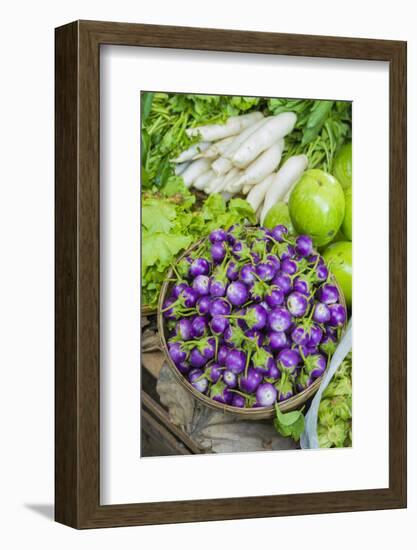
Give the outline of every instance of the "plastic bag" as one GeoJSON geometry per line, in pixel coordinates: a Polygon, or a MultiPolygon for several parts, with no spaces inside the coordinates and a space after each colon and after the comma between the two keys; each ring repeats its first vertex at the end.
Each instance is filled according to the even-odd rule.
{"type": "Polygon", "coordinates": [[[301,449],[308,449],[319,448],[317,429],[318,411],[322,395],[342,362],[348,354],[352,348],[352,319],[350,319],[347,329],[343,336],[332,357],[329,367],[324,376],[320,387],[312,401],[310,408],[305,417],[305,428],[300,440],[301,449]]]}

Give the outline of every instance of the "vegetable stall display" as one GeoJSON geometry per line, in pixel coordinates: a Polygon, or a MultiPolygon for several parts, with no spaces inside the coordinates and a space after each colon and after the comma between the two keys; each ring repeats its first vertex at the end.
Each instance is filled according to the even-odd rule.
{"type": "MultiPolygon", "coordinates": [[[[155,312],[162,287],[168,284],[173,288],[163,307],[170,357],[177,369],[196,391],[216,402],[247,410],[276,406],[275,428],[283,435],[298,439],[303,427],[303,415],[300,410],[284,415],[277,406],[302,393],[319,379],[337,343],[351,304],[352,252],[352,187],[351,106],[350,102],[334,101],[146,92],[141,94],[142,310],[147,313],[155,312]],[[190,248],[194,251],[177,265],[177,258],[190,248]],[[170,273],[174,280],[165,281],[170,273]]],[[[322,446],[341,446],[341,440],[331,436],[322,446]]]]}

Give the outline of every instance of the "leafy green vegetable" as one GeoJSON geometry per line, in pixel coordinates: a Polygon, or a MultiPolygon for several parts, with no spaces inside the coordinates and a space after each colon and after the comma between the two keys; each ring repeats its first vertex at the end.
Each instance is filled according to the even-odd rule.
{"type": "Polygon", "coordinates": [[[172,221],[176,216],[176,208],[173,203],[166,201],[164,202],[157,199],[149,198],[142,207],[142,226],[151,233],[163,232],[169,232],[173,224],[172,221]]]}
{"type": "Polygon", "coordinates": [[[241,199],[232,199],[227,203],[220,194],[213,194],[206,199],[199,211],[195,204],[195,197],[183,184],[181,178],[169,178],[167,184],[160,193],[156,190],[142,194],[142,293],[143,303],[152,307],[156,305],[160,288],[166,277],[166,273],[178,254],[186,249],[194,242],[206,235],[213,229],[220,227],[227,228],[234,224],[241,223],[255,223],[255,214],[249,204],[241,199]]]}
{"type": "Polygon", "coordinates": [[[142,173],[142,188],[148,190],[155,186],[160,188],[164,186],[170,177],[174,175],[174,166],[169,161],[186,149],[193,143],[197,142],[198,138],[190,138],[186,135],[185,130],[202,124],[223,123],[231,116],[241,114],[259,107],[261,102],[260,98],[234,96],[200,95],[194,94],[174,94],[142,92],[141,97],[142,119],[141,151],[142,173]]]}
{"type": "Polygon", "coordinates": [[[143,92],[141,98],[141,109],[142,123],[145,122],[149,115],[152,107],[153,98],[154,94],[153,92],[143,92]]]}
{"type": "Polygon", "coordinates": [[[278,404],[276,402],[275,407],[276,416],[274,420],[274,426],[276,430],[280,434],[285,437],[292,437],[295,441],[299,441],[300,437],[304,430],[304,426],[305,422],[304,417],[302,410],[297,410],[286,413],[282,413],[279,408],[278,404]]]}
{"type": "Polygon", "coordinates": [[[323,394],[318,413],[318,422],[317,431],[320,447],[349,447],[352,443],[351,439],[352,415],[352,393],[351,370],[351,353],[347,358],[343,361],[336,373],[323,394]]]}
{"type": "Polygon", "coordinates": [[[271,99],[267,101],[270,113],[275,115],[285,112],[294,111],[297,115],[297,122],[294,130],[286,139],[287,147],[284,156],[284,160],[294,155],[305,154],[309,157],[309,168],[320,168],[327,172],[331,171],[335,155],[344,143],[351,138],[351,102],[323,100],[303,100],[271,99]]]}

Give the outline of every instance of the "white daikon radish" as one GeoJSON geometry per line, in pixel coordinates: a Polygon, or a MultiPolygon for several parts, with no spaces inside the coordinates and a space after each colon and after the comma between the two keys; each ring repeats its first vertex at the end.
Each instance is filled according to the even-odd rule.
{"type": "Polygon", "coordinates": [[[250,191],[246,198],[247,202],[251,205],[254,211],[257,211],[263,203],[265,196],[269,187],[274,180],[275,176],[275,173],[271,174],[261,182],[251,187],[250,191]]]}
{"type": "Polygon", "coordinates": [[[182,177],[187,188],[202,174],[206,172],[210,169],[210,161],[206,159],[199,159],[192,162],[183,173],[182,177]]]}
{"type": "Polygon", "coordinates": [[[256,131],[248,137],[235,153],[232,158],[233,164],[240,168],[246,167],[264,151],[279,140],[292,131],[296,122],[296,115],[291,112],[286,113],[282,113],[269,119],[256,131]]]}
{"type": "Polygon", "coordinates": [[[292,191],[292,190],[297,182],[295,182],[288,190],[283,199],[282,200],[286,203],[288,203],[290,195],[292,191]]]}
{"type": "Polygon", "coordinates": [[[270,208],[283,198],[294,183],[298,181],[308,165],[308,158],[304,155],[297,155],[289,158],[278,171],[274,177],[274,179],[268,188],[265,197],[263,208],[261,213],[260,222],[262,224],[270,208]]]}
{"type": "Polygon", "coordinates": [[[213,179],[208,183],[204,189],[204,192],[207,194],[215,193],[216,189],[220,188],[223,184],[225,177],[226,176],[218,176],[213,179]]]}
{"type": "Polygon", "coordinates": [[[239,185],[254,185],[262,181],[277,168],[280,162],[282,153],[284,146],[284,140],[281,139],[258,156],[246,169],[239,181],[239,185]]]}
{"type": "Polygon", "coordinates": [[[199,190],[203,190],[209,183],[211,180],[216,178],[216,174],[211,170],[208,170],[208,171],[202,174],[196,178],[192,185],[195,188],[199,190]]]}
{"type": "Polygon", "coordinates": [[[185,163],[178,164],[175,166],[175,170],[174,171],[177,176],[181,175],[188,167],[191,164],[188,162],[183,162],[185,163]]]}
{"type": "Polygon", "coordinates": [[[264,116],[259,111],[243,115],[230,117],[225,124],[217,124],[201,126],[187,129],[186,133],[189,137],[200,136],[202,140],[212,142],[231,136],[238,134],[246,128],[262,118],[264,116]]]}
{"type": "Polygon", "coordinates": [[[182,152],[179,156],[169,162],[176,163],[182,163],[188,161],[193,160],[196,155],[200,154],[210,147],[210,142],[200,142],[192,145],[186,150],[182,152]]]}
{"type": "Polygon", "coordinates": [[[225,191],[235,194],[241,191],[242,186],[236,185],[240,177],[240,176],[239,172],[235,177],[230,179],[225,185],[224,188],[225,191]]]}
{"type": "Polygon", "coordinates": [[[270,117],[266,117],[268,118],[263,118],[259,120],[255,123],[250,126],[240,133],[239,135],[235,136],[233,140],[223,153],[223,155],[230,160],[234,154],[244,142],[247,138],[262,126],[270,117]]]}
{"type": "Polygon", "coordinates": [[[213,185],[211,193],[216,193],[220,192],[224,190],[224,177],[219,177],[218,179],[217,177],[217,182],[213,185]]]}
{"type": "Polygon", "coordinates": [[[258,221],[259,222],[263,206],[263,204],[261,204],[256,211],[256,217],[258,221]]]}
{"type": "Polygon", "coordinates": [[[225,180],[224,178],[225,184],[226,184],[233,179],[234,179],[238,176],[240,176],[240,171],[238,168],[234,167],[225,175],[225,180]]]}
{"type": "Polygon", "coordinates": [[[233,167],[231,161],[223,157],[220,157],[212,163],[212,169],[216,174],[217,175],[222,175],[227,173],[233,167]]]}
{"type": "Polygon", "coordinates": [[[198,158],[202,158],[215,159],[223,154],[226,149],[230,146],[232,142],[236,139],[235,136],[231,136],[215,142],[210,145],[210,147],[203,152],[195,156],[193,160],[198,158]]]}
{"type": "Polygon", "coordinates": [[[229,191],[229,184],[233,184],[234,181],[241,176],[241,171],[238,169],[234,167],[228,173],[224,178],[224,184],[223,188],[225,191],[232,192],[231,189],[229,191]]]}
{"type": "Polygon", "coordinates": [[[242,193],[245,195],[247,195],[253,186],[248,184],[245,184],[242,189],[242,193]]]}

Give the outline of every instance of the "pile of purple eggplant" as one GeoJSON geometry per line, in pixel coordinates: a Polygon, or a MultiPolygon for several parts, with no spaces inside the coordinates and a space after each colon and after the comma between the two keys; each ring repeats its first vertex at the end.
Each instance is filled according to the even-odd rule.
{"type": "Polygon", "coordinates": [[[162,309],[168,335],[167,342],[170,357],[178,370],[196,390],[218,402],[240,408],[267,407],[286,400],[308,388],[324,371],[341,335],[347,314],[343,301],[322,257],[314,251],[311,237],[304,235],[291,238],[286,227],[281,224],[272,229],[239,225],[226,230],[218,229],[172,267],[176,278],[162,309]]]}

